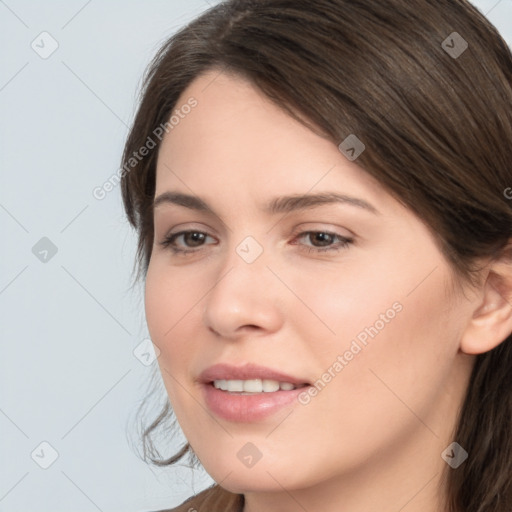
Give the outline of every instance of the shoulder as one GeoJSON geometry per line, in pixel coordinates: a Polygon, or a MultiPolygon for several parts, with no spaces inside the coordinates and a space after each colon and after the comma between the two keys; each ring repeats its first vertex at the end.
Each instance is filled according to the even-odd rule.
{"type": "Polygon", "coordinates": [[[243,508],[244,498],[242,494],[236,494],[229,492],[216,484],[189,498],[176,508],[159,511],[157,512],[242,512],[243,508]]]}

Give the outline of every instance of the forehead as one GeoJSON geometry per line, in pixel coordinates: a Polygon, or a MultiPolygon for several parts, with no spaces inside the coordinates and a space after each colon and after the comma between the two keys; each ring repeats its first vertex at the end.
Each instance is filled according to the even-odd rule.
{"type": "Polygon", "coordinates": [[[242,78],[215,71],[197,77],[181,95],[174,110],[177,123],[164,137],[159,152],[157,168],[157,194],[172,188],[186,193],[204,196],[211,192],[224,188],[251,196],[257,195],[268,197],[282,191],[291,194],[300,194],[330,190],[350,194],[364,195],[371,202],[382,201],[382,186],[355,163],[348,160],[331,141],[315,133],[281,109],[249,82],[242,78]],[[179,110],[192,101],[195,107],[179,110]]]}
{"type": "Polygon", "coordinates": [[[196,156],[202,158],[213,153],[219,158],[223,156],[245,156],[250,151],[255,161],[263,159],[270,153],[274,160],[286,151],[288,158],[291,153],[300,154],[323,141],[324,149],[332,145],[329,141],[322,139],[290,116],[270,100],[255,86],[243,78],[222,72],[210,71],[195,79],[181,95],[176,104],[174,119],[179,122],[169,130],[164,139],[161,152],[171,151],[176,154],[184,155],[189,160],[196,156]],[[185,115],[180,112],[192,99],[197,105],[185,115]]]}

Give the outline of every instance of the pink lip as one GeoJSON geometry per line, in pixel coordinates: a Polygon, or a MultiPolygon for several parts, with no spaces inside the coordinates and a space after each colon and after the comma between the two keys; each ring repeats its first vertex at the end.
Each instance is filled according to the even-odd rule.
{"type": "Polygon", "coordinates": [[[199,379],[202,384],[203,394],[207,407],[216,415],[229,421],[238,422],[253,422],[265,419],[275,413],[283,407],[298,402],[297,397],[304,390],[304,385],[309,385],[306,381],[268,368],[250,364],[241,367],[237,367],[226,364],[217,364],[207,369],[201,373],[199,379]],[[231,380],[269,379],[303,386],[289,391],[280,390],[275,392],[265,392],[250,394],[232,393],[218,389],[213,386],[213,380],[231,380]]]}

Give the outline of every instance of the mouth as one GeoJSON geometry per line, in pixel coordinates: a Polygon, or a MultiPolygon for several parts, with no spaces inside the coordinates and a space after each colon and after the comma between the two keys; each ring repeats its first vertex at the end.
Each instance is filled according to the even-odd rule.
{"type": "Polygon", "coordinates": [[[236,366],[225,364],[217,364],[207,369],[200,374],[199,380],[202,385],[205,403],[209,410],[219,417],[232,422],[253,422],[262,421],[271,416],[286,406],[293,406],[299,404],[298,398],[305,388],[312,385],[304,379],[295,377],[269,368],[251,364],[243,366],[236,366]]]}

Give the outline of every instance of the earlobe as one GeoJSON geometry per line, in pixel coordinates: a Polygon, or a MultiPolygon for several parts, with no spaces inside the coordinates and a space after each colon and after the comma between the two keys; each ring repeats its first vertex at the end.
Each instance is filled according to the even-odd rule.
{"type": "Polygon", "coordinates": [[[512,332],[512,263],[509,258],[497,262],[491,265],[479,302],[462,337],[460,349],[463,353],[476,355],[487,352],[493,349],[505,340],[512,332]]]}

